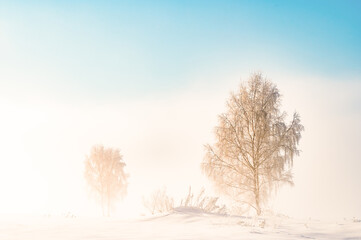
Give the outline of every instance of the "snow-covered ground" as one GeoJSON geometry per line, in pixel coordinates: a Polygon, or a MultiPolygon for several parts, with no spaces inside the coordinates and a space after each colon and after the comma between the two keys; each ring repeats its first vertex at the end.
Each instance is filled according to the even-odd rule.
{"type": "Polygon", "coordinates": [[[208,214],[192,209],[180,208],[169,214],[155,217],[146,217],[129,220],[124,220],[109,218],[92,218],[50,217],[49,216],[34,218],[9,218],[1,220],[0,225],[0,240],[16,239],[23,240],[32,239],[36,240],[49,239],[82,239],[86,240],[95,239],[208,239],[304,239],[361,239],[361,222],[354,220],[345,220],[337,222],[330,222],[314,220],[296,220],[282,216],[264,217],[258,219],[235,216],[227,216],[212,214],[208,214]]]}

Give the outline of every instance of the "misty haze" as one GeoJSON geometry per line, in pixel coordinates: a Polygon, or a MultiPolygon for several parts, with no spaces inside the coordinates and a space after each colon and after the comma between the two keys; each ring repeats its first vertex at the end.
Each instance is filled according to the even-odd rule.
{"type": "Polygon", "coordinates": [[[246,239],[361,239],[361,47],[361,3],[356,1],[176,1],[153,2],[139,1],[61,1],[15,1],[0,1],[0,190],[0,239],[246,239]]]}

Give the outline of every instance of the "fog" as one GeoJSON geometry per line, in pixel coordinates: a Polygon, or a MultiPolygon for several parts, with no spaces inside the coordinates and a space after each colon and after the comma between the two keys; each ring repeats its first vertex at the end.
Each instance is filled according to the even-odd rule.
{"type": "MultiPolygon", "coordinates": [[[[125,199],[117,205],[116,216],[136,216],[145,212],[141,203],[142,196],[146,196],[156,189],[165,186],[170,194],[177,199],[185,195],[190,185],[196,189],[204,185],[211,194],[216,194],[207,180],[201,173],[200,164],[204,155],[204,144],[213,142],[213,130],[217,123],[217,115],[225,111],[225,104],[230,92],[237,89],[240,83],[248,78],[246,74],[239,76],[235,75],[210,83],[195,78],[189,86],[180,90],[134,97],[113,96],[100,98],[68,96],[61,96],[40,88],[30,94],[26,90],[12,87],[1,95],[0,108],[2,115],[0,122],[0,137],[2,166],[0,170],[0,185],[2,192],[0,210],[1,214],[63,214],[69,212],[79,216],[100,216],[101,210],[89,196],[83,174],[85,155],[88,154],[92,145],[99,144],[120,149],[130,175],[128,193],[125,199]]],[[[361,140],[360,83],[354,79],[340,82],[320,77],[275,74],[266,74],[279,88],[283,96],[283,109],[291,115],[295,110],[300,113],[302,124],[306,127],[300,142],[301,155],[294,160],[294,187],[285,187],[280,189],[277,196],[272,198],[269,207],[278,212],[289,215],[301,217],[330,218],[361,217],[361,197],[359,189],[361,178],[359,174],[361,150],[359,144],[361,140]]]]}

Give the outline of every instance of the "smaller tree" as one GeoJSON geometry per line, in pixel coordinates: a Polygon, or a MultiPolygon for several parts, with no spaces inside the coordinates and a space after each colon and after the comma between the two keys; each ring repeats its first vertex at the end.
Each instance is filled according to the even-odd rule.
{"type": "Polygon", "coordinates": [[[100,202],[101,203],[103,216],[105,216],[105,212],[107,212],[107,216],[110,216],[110,212],[114,205],[116,199],[122,198],[126,195],[128,182],[127,181],[128,176],[124,169],[126,165],[122,159],[122,156],[119,149],[106,148],[102,145],[96,145],[91,148],[90,156],[86,156],[85,165],[85,178],[91,190],[100,202]]]}

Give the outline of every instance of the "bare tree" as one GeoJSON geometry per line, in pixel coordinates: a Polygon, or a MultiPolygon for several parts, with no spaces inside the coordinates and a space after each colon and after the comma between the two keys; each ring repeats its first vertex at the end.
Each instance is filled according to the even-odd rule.
{"type": "Polygon", "coordinates": [[[281,100],[279,91],[275,85],[258,73],[251,76],[247,84],[241,86],[238,92],[232,93],[227,103],[227,111],[219,116],[219,123],[215,130],[216,143],[212,146],[206,144],[206,155],[202,164],[203,172],[211,179],[218,190],[234,199],[241,204],[245,204],[254,209],[259,216],[262,211],[262,206],[271,192],[281,183],[288,183],[293,184],[291,170],[293,163],[294,156],[299,154],[298,144],[304,127],[300,123],[300,116],[295,112],[290,123],[285,124],[286,113],[280,111],[281,100]]]}
{"type": "Polygon", "coordinates": [[[110,216],[111,209],[114,205],[115,200],[119,198],[123,198],[127,192],[127,180],[128,176],[124,170],[125,164],[120,153],[119,149],[105,148],[101,145],[96,145],[91,148],[90,156],[86,156],[85,167],[85,178],[88,184],[92,191],[100,202],[101,203],[103,216],[105,216],[105,210],[107,210],[107,216],[110,216]]]}

